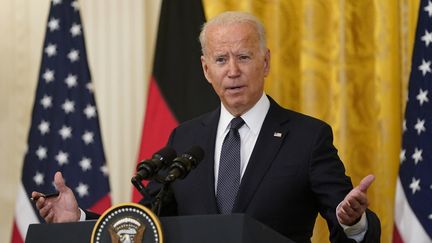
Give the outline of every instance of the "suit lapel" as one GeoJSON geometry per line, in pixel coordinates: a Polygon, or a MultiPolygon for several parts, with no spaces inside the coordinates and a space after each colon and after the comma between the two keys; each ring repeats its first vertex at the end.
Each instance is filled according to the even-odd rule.
{"type": "Polygon", "coordinates": [[[204,139],[203,144],[205,152],[206,151],[204,163],[201,165],[206,167],[203,169],[201,174],[202,178],[199,180],[207,183],[202,183],[203,190],[200,191],[204,194],[202,197],[204,201],[205,207],[210,214],[214,214],[218,213],[218,211],[215,194],[214,166],[214,155],[215,141],[220,113],[220,108],[213,112],[203,119],[204,134],[204,139]]]}
{"type": "Polygon", "coordinates": [[[245,172],[242,178],[236,201],[234,205],[233,212],[238,213],[244,212],[267,171],[270,167],[280,148],[288,132],[286,126],[288,118],[283,116],[284,110],[269,97],[271,103],[269,111],[265,119],[255,145],[245,172]]]}

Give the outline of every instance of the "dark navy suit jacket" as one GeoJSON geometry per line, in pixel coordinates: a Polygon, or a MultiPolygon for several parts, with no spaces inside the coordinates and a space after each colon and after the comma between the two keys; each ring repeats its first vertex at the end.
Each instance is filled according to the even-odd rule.
{"type": "MultiPolygon", "coordinates": [[[[346,176],[344,167],[333,144],[333,136],[330,126],[320,120],[285,109],[281,107],[269,97],[270,101],[270,108],[263,124],[245,172],[242,178],[240,187],[232,213],[242,213],[247,214],[267,225],[296,242],[310,242],[317,214],[320,213],[327,221],[332,242],[355,242],[346,237],[336,218],[335,209],[353,187],[350,178],[346,176]]],[[[179,154],[184,152],[194,145],[200,145],[205,152],[205,157],[197,167],[184,179],[173,183],[173,198],[169,204],[165,206],[166,214],[179,215],[217,214],[218,210],[215,197],[214,160],[215,139],[221,108],[178,126],[171,134],[168,145],[174,148],[179,154]]],[[[364,242],[380,242],[380,223],[377,216],[369,210],[367,211],[368,229],[364,242]]]]}

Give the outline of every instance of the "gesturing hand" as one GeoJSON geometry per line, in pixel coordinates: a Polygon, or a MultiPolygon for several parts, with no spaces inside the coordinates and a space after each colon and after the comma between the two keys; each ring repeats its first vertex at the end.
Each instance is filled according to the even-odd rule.
{"type": "Polygon", "coordinates": [[[32,197],[36,199],[36,206],[39,210],[39,214],[44,218],[46,222],[51,223],[69,222],[78,221],[80,217],[80,211],[75,197],[71,189],[65,185],[65,182],[62,176],[61,172],[56,172],[54,178],[54,182],[55,186],[59,193],[58,197],[45,198],[41,196],[45,195],[43,193],[32,191],[32,197]]]}
{"type": "Polygon", "coordinates": [[[344,199],[339,205],[336,210],[336,214],[339,221],[342,224],[350,226],[358,222],[358,221],[368,206],[367,190],[375,179],[374,175],[369,175],[364,177],[358,186],[354,188],[348,193],[344,199]]]}

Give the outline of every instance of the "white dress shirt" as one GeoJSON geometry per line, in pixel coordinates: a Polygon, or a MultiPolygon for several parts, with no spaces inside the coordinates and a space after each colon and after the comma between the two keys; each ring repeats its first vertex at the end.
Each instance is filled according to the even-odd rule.
{"type": "MultiPolygon", "coordinates": [[[[270,106],[270,101],[264,93],[259,100],[251,109],[241,116],[245,123],[238,131],[239,131],[241,143],[240,148],[240,181],[245,171],[251,154],[256,142],[263,123],[270,106]]],[[[221,104],[221,112],[218,125],[215,144],[215,156],[214,158],[215,162],[214,166],[215,178],[215,192],[217,192],[217,187],[221,150],[223,142],[230,128],[230,123],[234,116],[221,104]]]]}

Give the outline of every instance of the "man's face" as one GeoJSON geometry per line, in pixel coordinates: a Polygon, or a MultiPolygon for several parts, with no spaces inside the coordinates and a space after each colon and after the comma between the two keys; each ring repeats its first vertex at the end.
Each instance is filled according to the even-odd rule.
{"type": "Polygon", "coordinates": [[[258,35],[252,25],[247,23],[240,23],[227,26],[209,26],[206,32],[206,49],[204,54],[201,58],[202,65],[206,78],[212,85],[215,91],[224,105],[231,114],[238,116],[243,114],[255,105],[256,102],[261,98],[264,86],[264,78],[268,75],[270,64],[270,53],[268,49],[264,50],[260,48],[258,35]]]}

